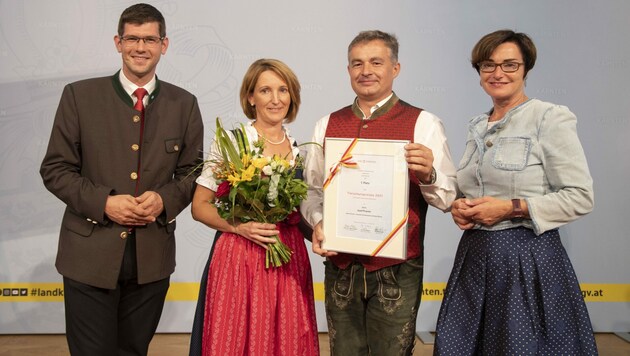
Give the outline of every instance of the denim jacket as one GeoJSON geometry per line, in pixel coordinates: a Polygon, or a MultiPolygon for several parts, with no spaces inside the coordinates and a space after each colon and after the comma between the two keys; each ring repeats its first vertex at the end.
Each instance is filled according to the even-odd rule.
{"type": "Polygon", "coordinates": [[[572,221],[592,210],[594,197],[591,177],[583,150],[577,134],[575,115],[566,107],[533,99],[531,99],[509,111],[504,118],[488,129],[488,120],[490,112],[477,116],[470,121],[465,152],[458,168],[457,179],[459,187],[464,196],[471,198],[487,196],[503,199],[521,198],[526,200],[531,219],[503,220],[492,226],[475,225],[475,228],[487,230],[500,230],[520,226],[531,228],[538,235],[572,221]]]}

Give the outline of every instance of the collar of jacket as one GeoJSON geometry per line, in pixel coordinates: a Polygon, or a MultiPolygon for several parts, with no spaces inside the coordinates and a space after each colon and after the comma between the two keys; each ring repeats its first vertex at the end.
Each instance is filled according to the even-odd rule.
{"type": "MultiPolygon", "coordinates": [[[[120,82],[119,77],[120,69],[111,78],[114,89],[118,95],[129,107],[133,108],[134,104],[132,99],[127,93],[122,86],[120,82]]],[[[159,79],[156,74],[156,84],[155,89],[149,96],[149,104],[158,96],[161,87],[159,79]]]]}
{"type": "MultiPolygon", "coordinates": [[[[399,99],[395,93],[393,93],[392,97],[384,104],[376,110],[371,114],[368,120],[374,120],[388,112],[399,100],[399,99]]],[[[359,107],[358,102],[358,96],[354,101],[352,105],[352,110],[355,115],[359,118],[364,119],[364,114],[359,107]]]]}

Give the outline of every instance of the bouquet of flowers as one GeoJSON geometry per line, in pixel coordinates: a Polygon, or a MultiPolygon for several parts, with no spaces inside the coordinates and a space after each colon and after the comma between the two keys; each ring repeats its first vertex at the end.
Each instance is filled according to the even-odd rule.
{"type": "MultiPolygon", "coordinates": [[[[219,118],[217,118],[215,139],[221,156],[209,159],[213,164],[213,174],[218,184],[216,195],[215,204],[221,217],[231,223],[254,221],[258,222],[275,223],[285,220],[292,213],[297,214],[297,207],[307,194],[307,185],[300,179],[295,178],[296,170],[301,168],[302,161],[298,158],[287,162],[286,157],[263,157],[264,139],[259,139],[251,150],[244,126],[239,129],[233,130],[237,141],[236,146],[223,127],[219,118]]],[[[275,235],[277,242],[269,244],[266,253],[265,266],[279,267],[289,262],[293,251],[275,235]]]]}

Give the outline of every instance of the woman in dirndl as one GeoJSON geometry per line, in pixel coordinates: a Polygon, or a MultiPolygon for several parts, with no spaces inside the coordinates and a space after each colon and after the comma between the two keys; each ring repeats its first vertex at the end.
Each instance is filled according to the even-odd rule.
{"type": "MultiPolygon", "coordinates": [[[[277,224],[250,221],[245,223],[227,221],[220,216],[214,202],[220,188],[212,171],[213,161],[208,160],[198,180],[192,203],[193,218],[216,230],[217,234],[200,285],[199,298],[192,330],[189,355],[194,356],[254,355],[276,356],[293,355],[319,356],[319,348],[311,267],[303,233],[300,229],[300,215],[297,210],[277,224]],[[290,261],[281,266],[266,268],[265,261],[267,245],[275,242],[275,234],[293,251],[290,261]]],[[[233,141],[241,140],[252,150],[260,139],[265,141],[262,155],[269,157],[280,157],[297,162],[300,149],[285,125],[296,119],[300,102],[300,84],[294,72],[284,63],[275,59],[259,59],[250,65],[243,79],[240,92],[241,106],[249,121],[243,128],[246,134],[236,130],[228,134],[233,141]]],[[[209,157],[220,157],[217,144],[213,144],[209,157]]]]}

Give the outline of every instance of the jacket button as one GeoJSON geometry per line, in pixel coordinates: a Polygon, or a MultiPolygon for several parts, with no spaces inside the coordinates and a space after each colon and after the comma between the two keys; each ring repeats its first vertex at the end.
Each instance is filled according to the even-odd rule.
{"type": "Polygon", "coordinates": [[[130,177],[132,180],[136,180],[138,178],[138,174],[136,172],[132,172],[130,175],[130,177]]]}
{"type": "Polygon", "coordinates": [[[177,151],[175,152],[179,151],[179,144],[178,146],[177,144],[173,146],[174,151],[177,151]]]}
{"type": "Polygon", "coordinates": [[[487,141],[486,142],[486,146],[488,147],[492,147],[493,145],[493,143],[489,140],[487,141]]]}
{"type": "Polygon", "coordinates": [[[133,122],[136,123],[140,122],[140,116],[136,115],[135,114],[132,118],[133,122]]]}
{"type": "Polygon", "coordinates": [[[134,151],[138,151],[139,149],[139,145],[137,144],[133,144],[132,143],[131,148],[134,151]]]}
{"type": "Polygon", "coordinates": [[[124,231],[120,233],[120,238],[124,240],[125,239],[128,237],[128,232],[126,231],[124,231]]]}

